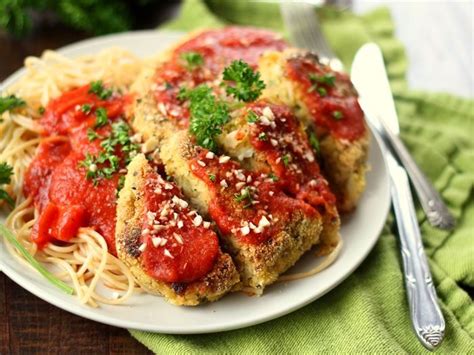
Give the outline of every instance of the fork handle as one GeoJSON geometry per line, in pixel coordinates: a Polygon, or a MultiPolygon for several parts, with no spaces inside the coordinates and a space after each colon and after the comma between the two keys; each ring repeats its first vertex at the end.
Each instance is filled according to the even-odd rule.
{"type": "Polygon", "coordinates": [[[439,307],[435,290],[423,247],[407,175],[404,169],[396,162],[391,153],[387,153],[387,160],[391,182],[391,188],[392,202],[397,222],[403,263],[404,275],[412,323],[417,336],[421,343],[429,350],[434,350],[443,340],[445,328],[445,322],[439,307]]]}
{"type": "Polygon", "coordinates": [[[430,224],[440,229],[449,230],[453,229],[455,225],[455,220],[443,201],[437,190],[433,186],[414,160],[399,136],[393,132],[389,126],[381,119],[383,130],[390,144],[408,173],[418,196],[418,198],[430,224]]]}

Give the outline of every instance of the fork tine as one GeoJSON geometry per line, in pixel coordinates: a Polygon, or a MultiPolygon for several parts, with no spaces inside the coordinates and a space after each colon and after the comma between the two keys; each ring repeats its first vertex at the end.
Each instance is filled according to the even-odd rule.
{"type": "Polygon", "coordinates": [[[291,36],[295,43],[299,46],[303,45],[305,48],[319,52],[320,54],[329,58],[334,58],[335,56],[326,41],[323,34],[315,13],[313,5],[307,3],[295,2],[291,2],[283,1],[280,6],[283,18],[286,26],[289,30],[291,36]]]}
{"type": "Polygon", "coordinates": [[[307,3],[297,1],[281,0],[280,5],[281,12],[285,25],[290,32],[290,36],[297,46],[314,51],[319,55],[323,62],[330,65],[335,70],[339,71],[343,70],[343,65],[331,49],[325,38],[314,10],[314,5],[307,3]]]}

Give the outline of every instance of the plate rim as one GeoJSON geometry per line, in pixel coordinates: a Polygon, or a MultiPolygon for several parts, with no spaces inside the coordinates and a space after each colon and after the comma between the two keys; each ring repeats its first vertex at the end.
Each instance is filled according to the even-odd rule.
{"type": "MultiPolygon", "coordinates": [[[[266,322],[289,314],[303,307],[325,295],[346,280],[362,263],[373,249],[380,236],[390,209],[390,198],[383,200],[382,214],[385,218],[379,220],[377,227],[373,229],[377,231],[377,236],[372,238],[364,251],[357,255],[357,261],[338,278],[322,291],[314,293],[303,301],[290,307],[281,309],[263,317],[256,317],[240,322],[221,324],[210,323],[190,326],[186,328],[178,326],[167,326],[159,323],[151,325],[147,323],[114,318],[96,311],[97,309],[90,307],[85,307],[77,302],[77,307],[73,307],[53,294],[49,294],[42,289],[43,284],[39,285],[29,281],[27,277],[17,272],[6,262],[0,259],[0,271],[24,289],[50,304],[70,313],[105,324],[123,328],[155,332],[165,334],[195,334],[214,333],[239,329],[266,322]]],[[[146,36],[183,36],[186,32],[179,31],[157,30],[143,30],[141,31],[130,31],[117,34],[112,34],[86,39],[55,49],[55,51],[70,57],[78,56],[74,52],[98,44],[104,44],[104,48],[110,47],[106,42],[115,42],[128,37],[142,38],[146,36]]],[[[370,132],[372,146],[377,150],[381,157],[384,177],[381,181],[385,192],[389,192],[389,182],[385,156],[384,156],[379,139],[370,132]]],[[[0,83],[0,92],[21,77],[25,71],[24,65],[0,83]]],[[[5,241],[3,237],[0,241],[0,247],[5,248],[5,241]]],[[[51,284],[46,287],[53,287],[51,284]]],[[[114,47],[119,44],[114,43],[114,47]]]]}

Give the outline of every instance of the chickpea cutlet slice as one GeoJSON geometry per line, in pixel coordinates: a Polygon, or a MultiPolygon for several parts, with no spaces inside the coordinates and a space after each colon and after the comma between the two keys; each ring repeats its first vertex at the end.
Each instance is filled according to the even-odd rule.
{"type": "Polygon", "coordinates": [[[143,154],[136,156],[128,166],[128,171],[123,188],[120,193],[117,210],[116,243],[118,257],[129,267],[137,282],[150,293],[162,295],[170,302],[179,305],[197,305],[207,301],[215,301],[231,290],[239,281],[239,276],[230,256],[220,250],[218,238],[209,222],[205,221],[196,211],[191,208],[183,197],[175,183],[163,179],[150,165],[143,154]]]}
{"type": "Polygon", "coordinates": [[[292,266],[306,251],[319,242],[322,226],[322,219],[318,212],[307,203],[287,196],[273,179],[266,174],[246,170],[228,156],[220,155],[194,144],[186,132],[179,132],[165,141],[161,150],[161,158],[168,174],[174,178],[185,194],[203,215],[209,216],[217,224],[224,247],[232,254],[241,275],[242,284],[253,289],[255,293],[260,294],[266,286],[277,280],[278,276],[292,266]]]}

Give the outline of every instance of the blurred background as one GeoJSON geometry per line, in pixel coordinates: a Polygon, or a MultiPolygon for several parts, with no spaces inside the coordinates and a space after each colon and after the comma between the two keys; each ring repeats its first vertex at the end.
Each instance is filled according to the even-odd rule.
{"type": "MultiPolygon", "coordinates": [[[[152,29],[172,18],[179,12],[181,1],[176,0],[0,0],[0,81],[22,66],[23,59],[29,55],[40,55],[44,49],[55,49],[70,43],[94,36],[131,30],[152,29]]],[[[473,97],[474,93],[473,57],[474,49],[474,2],[470,0],[447,1],[409,0],[402,1],[388,0],[333,0],[328,2],[343,7],[349,7],[358,14],[379,6],[386,6],[390,9],[396,25],[397,36],[405,45],[410,63],[408,74],[408,82],[412,88],[448,92],[466,97],[473,97]]],[[[222,2],[240,0],[208,0],[208,5],[212,8],[222,2]]],[[[272,2],[269,0],[255,0],[262,2],[272,2]]],[[[312,0],[321,4],[321,0],[312,0]]]]}

